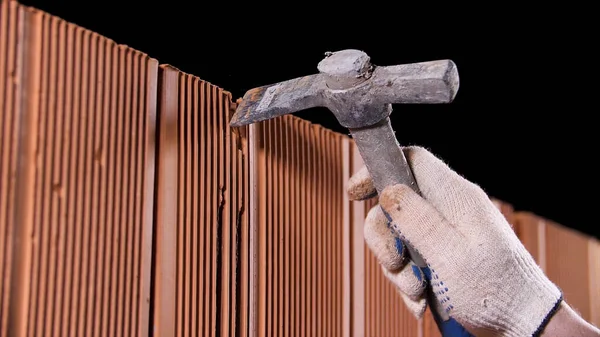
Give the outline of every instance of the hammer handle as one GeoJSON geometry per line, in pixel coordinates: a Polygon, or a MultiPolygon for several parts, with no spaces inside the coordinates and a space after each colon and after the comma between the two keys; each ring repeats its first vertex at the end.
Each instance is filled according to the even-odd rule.
{"type": "MultiPolygon", "coordinates": [[[[390,123],[389,117],[387,117],[375,125],[369,127],[358,129],[350,129],[350,131],[366,166],[373,180],[374,185],[380,196],[384,188],[391,185],[402,184],[409,186],[416,192],[420,194],[420,191],[402,150],[396,138],[390,123]]],[[[449,317],[444,311],[440,304],[433,293],[431,287],[427,287],[426,292],[427,299],[441,332],[444,322],[448,322],[449,317]]],[[[403,242],[410,255],[411,261],[421,269],[427,281],[430,281],[430,270],[422,256],[408,242],[403,242]]],[[[387,218],[391,223],[391,217],[383,211],[387,218]]],[[[471,335],[461,333],[456,336],[469,336],[471,335]]]]}
{"type": "MultiPolygon", "coordinates": [[[[350,131],[362,157],[364,163],[372,177],[375,188],[380,195],[385,187],[398,184],[403,184],[409,186],[416,192],[420,194],[420,191],[404,155],[392,129],[389,118],[386,118],[376,125],[360,129],[351,129],[350,131]]],[[[417,253],[413,247],[405,242],[403,243],[410,253],[412,261],[418,266],[422,268],[427,267],[423,258],[417,253]]],[[[391,222],[390,217],[386,215],[391,222]]]]}

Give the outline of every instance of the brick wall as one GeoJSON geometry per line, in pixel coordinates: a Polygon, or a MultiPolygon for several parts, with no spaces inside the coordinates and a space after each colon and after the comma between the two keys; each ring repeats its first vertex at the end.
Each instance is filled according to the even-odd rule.
{"type": "MultiPolygon", "coordinates": [[[[439,336],[429,311],[421,321],[412,317],[382,273],[362,236],[363,218],[375,201],[350,202],[345,193],[346,180],[361,166],[361,159],[351,139],[290,115],[236,130],[227,125],[235,104],[227,91],[158,61],[140,52],[43,12],[6,0],[0,5],[0,315],[0,336],[66,335],[147,336],[297,336],[439,336]]],[[[551,279],[563,289],[567,301],[588,320],[600,325],[600,242],[531,213],[513,210],[509,203],[495,201],[522,241],[551,279]]]]}
{"type": "Polygon", "coordinates": [[[20,6],[16,2],[3,1],[0,8],[0,96],[1,112],[0,137],[2,146],[0,214],[1,246],[1,335],[30,335],[147,335],[149,326],[153,222],[157,76],[158,62],[146,55],[45,13],[20,6]]]}

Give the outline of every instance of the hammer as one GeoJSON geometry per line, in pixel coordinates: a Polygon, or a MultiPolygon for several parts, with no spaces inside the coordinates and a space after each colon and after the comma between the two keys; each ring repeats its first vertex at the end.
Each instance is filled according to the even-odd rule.
{"type": "MultiPolygon", "coordinates": [[[[237,127],[315,107],[326,107],[333,113],[340,124],[348,129],[371,176],[376,189],[379,194],[389,185],[402,184],[409,186],[418,193],[420,192],[391,126],[389,117],[392,111],[392,104],[438,104],[453,102],[459,87],[459,78],[456,66],[452,60],[442,60],[390,66],[377,66],[372,64],[369,56],[361,50],[348,49],[335,52],[328,52],[318,66],[319,73],[252,89],[246,92],[230,122],[230,126],[237,127]]],[[[422,269],[428,270],[426,262],[412,246],[404,242],[413,262],[422,269]]],[[[447,320],[447,314],[435,305],[437,301],[433,301],[430,294],[429,303],[440,316],[447,320]]]]}

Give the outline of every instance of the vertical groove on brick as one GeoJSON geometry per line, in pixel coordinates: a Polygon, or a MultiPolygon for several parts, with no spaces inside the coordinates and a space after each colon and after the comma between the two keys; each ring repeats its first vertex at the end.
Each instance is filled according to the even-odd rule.
{"type": "Polygon", "coordinates": [[[309,254],[309,258],[307,262],[307,267],[310,277],[306,285],[310,289],[307,307],[310,317],[309,324],[310,330],[310,334],[314,336],[318,335],[319,321],[318,323],[319,313],[319,302],[318,297],[319,293],[318,278],[319,257],[318,252],[318,238],[314,226],[318,224],[319,217],[318,208],[320,199],[317,189],[320,182],[320,170],[318,170],[319,158],[318,153],[312,149],[318,148],[319,144],[316,141],[312,125],[305,125],[304,131],[308,142],[308,147],[309,177],[312,178],[308,184],[310,187],[307,197],[309,198],[308,208],[310,213],[309,217],[311,226],[307,228],[307,239],[309,254]]]}
{"type": "Polygon", "coordinates": [[[302,134],[299,131],[300,121],[297,119],[293,119],[290,128],[291,143],[290,144],[291,151],[293,155],[291,165],[291,183],[290,187],[292,190],[290,194],[292,198],[290,204],[293,208],[293,218],[289,225],[293,233],[292,239],[293,243],[291,255],[293,259],[290,263],[294,266],[292,269],[292,286],[294,300],[292,304],[293,328],[291,332],[291,336],[300,336],[302,327],[304,323],[304,318],[302,315],[302,287],[303,267],[302,263],[303,259],[301,249],[303,243],[302,238],[302,227],[303,203],[302,190],[303,186],[299,172],[302,168],[303,158],[302,134]]]}
{"type": "Polygon", "coordinates": [[[236,175],[239,194],[238,197],[238,207],[235,209],[236,213],[236,225],[238,233],[236,237],[239,259],[237,263],[236,281],[236,293],[239,294],[236,299],[237,314],[235,317],[237,329],[237,335],[243,337],[247,337],[251,336],[251,320],[255,311],[251,302],[254,292],[252,287],[254,285],[252,273],[254,272],[253,264],[252,231],[253,226],[249,214],[254,215],[254,211],[250,204],[251,196],[251,183],[250,176],[251,170],[249,142],[250,133],[248,127],[244,131],[245,135],[240,132],[234,133],[235,138],[239,145],[237,153],[238,166],[236,175]]]}
{"type": "MultiPolygon", "coordinates": [[[[284,336],[289,336],[290,323],[290,302],[293,302],[293,298],[290,297],[290,290],[291,286],[289,277],[290,271],[294,266],[290,264],[289,256],[292,251],[293,247],[290,241],[290,237],[291,221],[289,215],[293,212],[293,208],[290,202],[289,196],[291,191],[291,187],[289,177],[289,169],[284,169],[282,173],[282,186],[284,186],[282,193],[282,205],[288,209],[282,212],[281,223],[283,229],[282,231],[283,253],[280,257],[283,271],[282,280],[283,278],[282,286],[283,290],[282,299],[283,304],[280,310],[282,319],[280,324],[283,328],[279,335],[284,336]]],[[[282,153],[283,161],[292,167],[293,164],[289,155],[290,149],[289,136],[291,132],[288,127],[288,123],[283,123],[279,126],[281,131],[282,153]]]]}
{"type": "MultiPolygon", "coordinates": [[[[188,310],[187,314],[190,322],[189,327],[189,335],[193,336],[198,335],[199,322],[197,318],[199,314],[199,307],[200,289],[198,279],[201,277],[199,253],[202,243],[198,232],[203,228],[197,224],[201,224],[199,215],[201,196],[201,189],[199,193],[192,193],[188,200],[190,211],[188,214],[191,225],[191,233],[188,241],[191,245],[191,256],[189,270],[191,274],[191,290],[189,294],[189,299],[191,306],[188,310]]],[[[203,177],[199,175],[199,150],[201,138],[199,130],[199,104],[202,103],[199,96],[200,84],[199,78],[194,78],[190,76],[187,80],[186,91],[186,102],[188,109],[187,127],[190,145],[186,154],[186,159],[193,156],[195,160],[191,161],[188,165],[191,172],[188,174],[190,186],[186,186],[188,190],[201,187],[199,182],[203,177]]]]}
{"type": "MultiPolygon", "coordinates": [[[[100,167],[102,161],[103,141],[104,116],[103,111],[104,85],[103,85],[105,49],[105,44],[102,37],[95,34],[90,37],[91,44],[90,71],[90,97],[88,107],[90,114],[94,116],[93,124],[88,131],[88,137],[92,138],[90,142],[90,146],[93,164],[93,172],[90,178],[93,193],[88,207],[91,209],[90,216],[90,251],[88,261],[83,262],[89,264],[89,269],[85,283],[95,285],[84,290],[87,299],[85,309],[85,332],[80,335],[91,335],[99,327],[95,323],[96,314],[97,290],[101,289],[99,279],[99,271],[101,271],[99,247],[103,239],[100,235],[102,227],[100,207],[96,207],[101,203],[104,192],[101,183],[102,171],[100,167]]],[[[127,215],[129,216],[126,227],[132,226],[135,218],[134,210],[130,210],[127,215]]],[[[67,45],[72,47],[74,31],[69,29],[67,36],[67,45]]],[[[72,137],[69,148],[73,148],[77,137],[72,137]]],[[[69,173],[75,171],[75,165],[69,167],[69,173]]],[[[68,71],[68,79],[72,79],[72,71],[68,71]]],[[[67,64],[71,64],[72,60],[68,55],[67,64]]],[[[67,88],[72,87],[72,83],[68,80],[67,88]]],[[[69,47],[66,54],[73,55],[69,47]]],[[[131,116],[138,111],[128,111],[131,116]]],[[[135,203],[135,199],[130,199],[130,204],[135,203]]],[[[131,170],[129,174],[135,174],[135,170],[131,170]]],[[[131,94],[138,90],[136,86],[131,94]]],[[[68,330],[65,325],[62,330],[68,330]]],[[[67,112],[74,111],[67,108],[67,112]]],[[[73,121],[73,115],[69,119],[73,121]]],[[[137,146],[143,147],[143,143],[137,146]]],[[[69,215],[67,209],[65,215],[69,215]]],[[[136,248],[131,246],[132,251],[136,248]]],[[[70,132],[75,133],[75,129],[70,132]]],[[[71,164],[76,164],[72,160],[71,164]]],[[[70,179],[65,176],[65,180],[70,179]]]]}
{"type": "Polygon", "coordinates": [[[284,226],[281,219],[282,213],[284,206],[281,199],[283,186],[281,178],[283,169],[282,165],[277,162],[283,160],[282,147],[282,130],[280,125],[281,119],[275,119],[273,122],[273,133],[272,133],[275,152],[272,164],[274,167],[274,206],[275,204],[273,220],[274,235],[273,239],[274,243],[274,251],[273,262],[274,266],[273,289],[274,296],[273,311],[274,318],[273,329],[273,335],[280,336],[281,332],[282,306],[283,297],[282,290],[283,286],[282,277],[282,259],[284,251],[282,245],[282,230],[284,226]]]}
{"type": "Polygon", "coordinates": [[[236,327],[236,335],[244,337],[251,336],[251,324],[255,309],[252,303],[253,297],[255,293],[253,289],[254,283],[252,274],[254,271],[254,263],[252,243],[253,234],[251,233],[253,226],[249,215],[254,216],[254,210],[251,206],[251,185],[250,172],[251,174],[250,150],[249,145],[253,143],[249,140],[250,135],[249,128],[238,129],[233,135],[235,140],[239,145],[236,153],[238,162],[238,169],[234,176],[237,177],[239,194],[238,197],[238,205],[235,210],[237,231],[236,240],[237,249],[236,276],[235,303],[237,312],[234,318],[236,327]]]}
{"type": "Polygon", "coordinates": [[[261,263],[267,253],[267,232],[263,224],[266,222],[266,202],[260,202],[260,197],[268,198],[266,183],[259,181],[259,177],[267,174],[267,166],[266,149],[267,143],[264,134],[266,126],[261,124],[256,124],[251,126],[253,132],[252,145],[254,156],[256,162],[253,166],[255,170],[252,175],[254,189],[253,199],[255,206],[251,209],[256,211],[256,216],[253,217],[254,225],[253,232],[255,233],[253,245],[255,249],[254,263],[255,267],[255,281],[254,294],[256,315],[255,313],[252,323],[255,327],[253,332],[254,336],[266,336],[266,325],[263,319],[266,314],[266,297],[258,295],[266,292],[266,271],[267,265],[261,263]]]}
{"type": "Polygon", "coordinates": [[[244,146],[247,150],[247,155],[244,160],[247,171],[245,175],[247,183],[245,185],[245,194],[246,199],[243,204],[246,210],[243,214],[248,214],[244,218],[242,223],[246,226],[245,234],[248,240],[245,249],[248,256],[246,260],[246,266],[247,276],[242,275],[242,280],[246,279],[248,285],[241,284],[248,293],[242,299],[244,305],[239,308],[247,308],[247,314],[242,314],[241,322],[246,322],[246,324],[242,324],[242,336],[254,337],[258,335],[258,326],[259,302],[258,295],[260,286],[259,269],[260,271],[259,260],[259,215],[260,215],[258,197],[259,189],[258,182],[261,160],[258,142],[260,130],[256,124],[248,126],[247,133],[247,137],[244,141],[244,146]]]}
{"type": "Polygon", "coordinates": [[[151,326],[150,309],[152,293],[151,291],[152,281],[153,258],[155,222],[154,215],[156,204],[155,198],[156,160],[157,125],[158,62],[154,59],[140,56],[141,60],[139,102],[138,110],[144,112],[138,115],[139,119],[139,139],[140,143],[138,155],[140,159],[138,169],[140,187],[136,189],[138,198],[144,203],[137,205],[138,236],[139,244],[136,248],[139,258],[137,268],[137,274],[133,277],[140,280],[140,285],[134,298],[136,309],[133,313],[137,319],[136,324],[139,337],[149,335],[151,326]]]}
{"type": "MultiPolygon", "coordinates": [[[[62,285],[62,290],[58,295],[59,301],[63,301],[62,306],[59,302],[53,311],[65,311],[65,317],[61,321],[59,314],[56,317],[54,334],[68,334],[69,328],[67,323],[70,316],[72,314],[69,308],[71,304],[73,284],[72,280],[73,270],[72,268],[75,258],[72,250],[77,249],[73,244],[73,236],[78,226],[69,215],[70,211],[75,209],[74,205],[77,199],[74,197],[75,185],[66,183],[79,168],[83,166],[79,159],[75,154],[79,144],[84,138],[82,137],[83,129],[77,122],[83,120],[79,115],[79,111],[80,107],[73,104],[73,87],[80,83],[75,82],[74,74],[77,70],[72,67],[66,67],[66,75],[63,83],[65,88],[64,105],[64,110],[67,118],[64,122],[69,129],[64,132],[68,139],[62,152],[70,159],[63,164],[68,164],[68,169],[64,170],[61,178],[66,184],[66,198],[65,202],[66,206],[61,213],[61,218],[66,219],[61,236],[62,245],[61,250],[65,253],[62,260],[64,273],[60,274],[65,278],[59,282],[59,286],[62,285]]],[[[59,41],[66,46],[62,58],[66,56],[65,65],[75,64],[74,56],[75,54],[75,36],[77,28],[69,24],[66,28],[66,34],[62,33],[65,40],[59,41]]],[[[94,134],[91,131],[89,135],[94,134]]]]}
{"type": "Polygon", "coordinates": [[[176,304],[177,290],[176,277],[178,258],[177,252],[178,212],[178,188],[179,184],[178,151],[178,83],[177,72],[165,66],[161,66],[159,72],[158,99],[159,103],[158,116],[159,123],[158,138],[156,216],[156,252],[154,274],[155,281],[154,288],[154,296],[153,329],[156,336],[175,335],[176,304]]]}
{"type": "MultiPolygon", "coordinates": [[[[325,316],[328,310],[329,305],[333,302],[333,298],[329,301],[326,299],[329,294],[332,298],[334,293],[328,293],[328,285],[330,278],[328,274],[329,270],[327,247],[334,242],[328,242],[327,227],[327,218],[332,216],[332,210],[328,210],[325,202],[332,201],[328,199],[327,188],[329,178],[328,173],[328,168],[332,163],[328,157],[329,165],[320,168],[321,174],[321,182],[319,187],[321,191],[318,192],[322,199],[319,211],[320,219],[316,222],[321,225],[317,229],[317,236],[320,242],[319,244],[320,250],[317,256],[319,257],[321,266],[320,274],[322,279],[322,286],[320,287],[321,293],[319,300],[321,303],[321,313],[319,314],[321,330],[320,335],[325,336],[331,322],[327,320],[325,316]]],[[[328,140],[322,129],[317,130],[319,136],[318,141],[318,146],[322,148],[323,154],[322,156],[328,158],[327,146],[328,140]]]]}
{"type": "Polygon", "coordinates": [[[206,188],[204,192],[205,206],[204,239],[203,245],[204,251],[204,255],[202,273],[204,278],[202,303],[203,307],[201,319],[202,323],[200,333],[206,336],[210,336],[210,314],[211,310],[210,305],[211,277],[212,245],[211,247],[212,231],[212,224],[214,220],[213,191],[215,187],[214,182],[214,170],[213,166],[215,154],[214,135],[212,131],[214,127],[213,119],[214,111],[211,111],[210,102],[210,93],[206,83],[202,88],[202,92],[204,113],[202,114],[203,126],[205,133],[206,141],[205,145],[206,149],[206,156],[203,161],[206,171],[205,175],[206,179],[206,188]]]}
{"type": "Polygon", "coordinates": [[[297,248],[301,257],[300,270],[300,309],[300,318],[302,322],[300,328],[301,336],[305,336],[309,334],[310,315],[310,311],[308,303],[309,293],[309,256],[308,245],[309,239],[307,226],[301,226],[311,220],[308,213],[309,201],[309,191],[307,182],[302,176],[302,171],[310,174],[309,169],[310,161],[308,155],[308,144],[306,132],[308,125],[297,119],[295,125],[299,138],[298,137],[300,153],[299,160],[299,171],[297,179],[300,183],[299,195],[300,197],[300,213],[299,222],[296,226],[300,227],[300,241],[297,248]]]}
{"type": "Polygon", "coordinates": [[[343,196],[346,194],[345,183],[343,176],[347,163],[343,161],[344,157],[343,152],[343,142],[347,137],[340,134],[333,138],[330,147],[330,152],[334,158],[333,165],[330,166],[331,188],[331,192],[336,205],[335,212],[336,216],[330,227],[330,236],[334,241],[331,265],[335,275],[332,275],[330,287],[335,296],[332,310],[337,313],[330,336],[338,336],[342,335],[342,329],[344,309],[343,310],[344,270],[343,250],[344,230],[344,226],[348,224],[344,220],[344,211],[345,205],[343,196]]]}
{"type": "MultiPolygon", "coordinates": [[[[323,265],[325,261],[325,256],[322,251],[322,228],[324,227],[323,220],[322,202],[324,202],[324,196],[322,188],[325,182],[321,165],[324,159],[324,154],[315,151],[311,151],[313,156],[311,160],[313,168],[313,186],[311,198],[314,200],[313,211],[315,217],[313,223],[313,228],[311,228],[312,240],[314,246],[312,263],[313,269],[313,281],[310,286],[315,290],[315,296],[313,300],[313,305],[315,337],[323,335],[322,330],[324,326],[323,321],[323,312],[322,307],[324,303],[322,296],[323,288],[323,282],[325,278],[323,274],[323,265]]],[[[310,135],[313,143],[312,146],[324,151],[320,137],[319,130],[311,125],[310,135]]]]}
{"type": "Polygon", "coordinates": [[[354,303],[352,293],[352,273],[353,271],[351,246],[352,234],[351,235],[352,225],[351,208],[349,196],[347,192],[347,185],[352,173],[352,141],[347,137],[342,138],[342,160],[343,170],[342,177],[344,189],[342,196],[343,208],[341,216],[342,218],[342,231],[343,235],[341,244],[342,256],[339,267],[343,274],[343,281],[342,285],[343,289],[342,296],[342,318],[340,330],[340,336],[345,337],[350,337],[352,329],[352,307],[354,303]]]}
{"type": "MultiPolygon", "coordinates": [[[[110,291],[113,286],[111,274],[111,269],[114,263],[113,258],[115,247],[114,204],[113,200],[116,187],[115,178],[117,169],[115,154],[116,127],[117,117],[116,113],[117,103],[116,89],[118,85],[118,80],[117,76],[119,64],[117,55],[116,46],[110,43],[105,43],[105,55],[106,59],[103,71],[104,75],[103,83],[105,92],[103,96],[104,112],[103,148],[105,149],[104,155],[101,159],[106,168],[103,172],[102,176],[105,182],[103,186],[103,200],[100,212],[103,218],[102,225],[102,230],[105,240],[103,247],[104,256],[101,260],[102,275],[100,279],[101,293],[99,301],[101,314],[99,318],[100,324],[99,328],[102,335],[110,334],[111,319],[110,302],[112,296],[110,291]]],[[[76,64],[81,62],[81,35],[78,31],[75,35],[75,54],[76,64]]],[[[79,86],[74,86],[74,102],[76,108],[81,102],[79,86]]],[[[72,310],[70,314],[71,319],[68,323],[73,327],[77,310],[72,310]]],[[[76,196],[75,204],[81,195],[78,185],[73,192],[76,196]]],[[[74,234],[74,245],[80,244],[79,237],[75,235],[79,230],[75,229],[74,234]]],[[[75,72],[75,84],[79,81],[81,73],[78,68],[75,72]]],[[[74,165],[79,166],[78,161],[83,151],[78,150],[74,165]]],[[[78,118],[76,127],[83,131],[82,119],[78,118]]],[[[74,170],[72,179],[78,180],[80,176],[78,170],[74,170]]],[[[73,217],[73,223],[79,223],[78,217],[73,217]]],[[[72,214],[78,214],[74,204],[72,214]]],[[[75,278],[72,284],[76,284],[75,278]]]]}
{"type": "Polygon", "coordinates": [[[269,232],[266,227],[267,207],[271,193],[267,193],[267,182],[262,181],[259,177],[269,174],[269,167],[267,164],[268,159],[267,155],[269,143],[266,136],[267,123],[260,123],[252,126],[254,134],[253,140],[255,143],[253,147],[256,160],[256,169],[253,175],[254,184],[257,192],[253,194],[257,213],[255,227],[256,236],[254,238],[255,242],[253,244],[256,248],[256,277],[255,296],[257,314],[255,315],[253,324],[256,324],[255,336],[266,336],[267,328],[267,324],[265,318],[268,318],[266,310],[266,296],[260,296],[266,292],[268,284],[267,273],[268,264],[262,262],[267,258],[269,238],[269,232]],[[260,198],[266,198],[261,203],[260,198]]]}

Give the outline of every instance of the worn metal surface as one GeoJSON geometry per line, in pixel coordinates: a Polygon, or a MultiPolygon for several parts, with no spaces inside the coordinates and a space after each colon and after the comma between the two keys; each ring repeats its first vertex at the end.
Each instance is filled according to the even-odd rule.
{"type": "MultiPolygon", "coordinates": [[[[380,194],[385,187],[399,183],[410,186],[419,194],[419,189],[394,134],[389,119],[393,103],[437,104],[453,102],[459,87],[459,78],[457,68],[451,60],[442,60],[384,67],[373,66],[367,53],[357,50],[349,49],[326,54],[326,58],[319,63],[318,68],[320,73],[250,90],[245,95],[229,124],[234,127],[256,122],[314,107],[326,107],[334,114],[341,125],[349,128],[365,164],[373,179],[377,190],[380,194]]],[[[412,260],[420,267],[427,267],[426,262],[410,244],[405,243],[412,260]]],[[[448,316],[441,310],[437,310],[444,317],[448,316]]],[[[435,308],[436,301],[429,301],[435,308]]]]}
{"type": "Polygon", "coordinates": [[[326,107],[332,111],[342,126],[349,128],[360,128],[372,125],[387,117],[391,111],[390,104],[435,104],[450,103],[456,95],[459,85],[459,78],[456,66],[451,60],[443,60],[381,67],[370,65],[362,65],[366,54],[358,51],[351,50],[353,58],[348,56],[349,51],[342,51],[344,57],[337,57],[338,53],[334,53],[323,60],[319,65],[321,73],[298,78],[252,89],[247,92],[229,124],[235,127],[260,121],[314,107],[326,107]],[[331,64],[338,60],[350,66],[344,67],[335,67],[331,64]],[[354,69],[350,65],[354,66],[358,61],[359,65],[354,69]]]}

